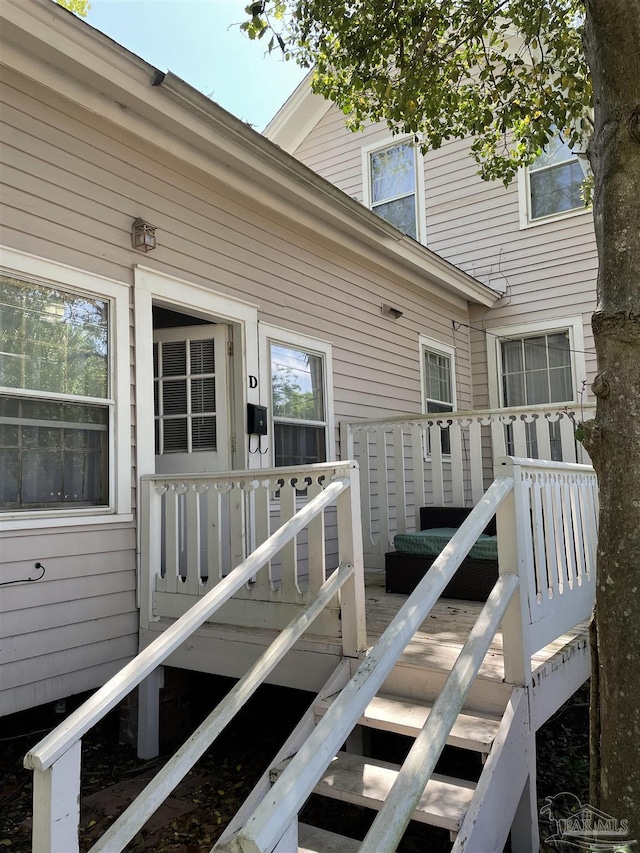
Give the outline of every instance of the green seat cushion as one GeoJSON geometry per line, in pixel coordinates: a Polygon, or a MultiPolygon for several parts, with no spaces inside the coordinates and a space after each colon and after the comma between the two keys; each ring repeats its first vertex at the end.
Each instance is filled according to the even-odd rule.
{"type": "MultiPolygon", "coordinates": [[[[433,528],[414,533],[397,534],[394,538],[394,545],[397,552],[407,554],[429,556],[438,556],[456,532],[456,528],[433,528]]],[[[497,537],[481,534],[468,555],[471,559],[497,560],[497,537]]]]}

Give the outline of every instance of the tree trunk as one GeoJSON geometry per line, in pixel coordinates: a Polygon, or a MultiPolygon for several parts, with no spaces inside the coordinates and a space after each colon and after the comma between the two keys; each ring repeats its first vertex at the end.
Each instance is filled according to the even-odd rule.
{"type": "Polygon", "coordinates": [[[592,321],[598,358],[598,373],[592,387],[597,398],[597,417],[587,427],[585,442],[599,477],[600,511],[597,577],[592,744],[592,805],[616,818],[629,821],[629,838],[640,839],[640,0],[586,0],[585,49],[594,88],[595,126],[589,156],[595,177],[594,218],[599,257],[598,304],[592,321]]]}

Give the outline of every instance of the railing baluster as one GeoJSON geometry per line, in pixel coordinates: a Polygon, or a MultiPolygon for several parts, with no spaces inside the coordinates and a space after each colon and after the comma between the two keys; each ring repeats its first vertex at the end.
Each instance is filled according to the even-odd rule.
{"type": "Polygon", "coordinates": [[[201,590],[200,575],[200,516],[199,495],[192,486],[185,496],[186,524],[185,538],[186,552],[186,582],[184,586],[184,591],[192,595],[199,595],[201,590]]]}
{"type": "Polygon", "coordinates": [[[434,506],[444,506],[445,502],[442,457],[442,433],[439,425],[435,422],[428,428],[429,434],[429,444],[431,463],[433,502],[434,506]]]}
{"type": "Polygon", "coordinates": [[[469,442],[470,464],[471,492],[472,505],[475,505],[481,498],[484,491],[483,459],[482,438],[482,423],[476,418],[469,418],[469,442]]]}
{"type": "MultiPolygon", "coordinates": [[[[293,539],[280,551],[282,574],[280,592],[281,600],[291,602],[299,602],[299,589],[297,581],[297,540],[293,539]]],[[[280,489],[280,526],[294,517],[296,510],[296,489],[291,483],[291,478],[286,478],[284,485],[280,489]]]]}
{"type": "MultiPolygon", "coordinates": [[[[269,489],[261,483],[253,494],[255,542],[257,547],[263,544],[268,538],[270,534],[270,510],[271,502],[269,489]]],[[[273,585],[271,579],[271,566],[269,562],[256,574],[252,588],[252,599],[269,601],[273,598],[273,585]]]]}
{"type": "Polygon", "coordinates": [[[517,417],[512,423],[512,428],[514,449],[513,456],[525,458],[529,456],[526,437],[526,427],[525,422],[522,417],[517,417]]]}
{"type": "Polygon", "coordinates": [[[165,566],[164,589],[167,593],[176,593],[178,589],[179,561],[179,504],[180,496],[175,488],[169,487],[165,497],[165,566]]]}
{"type": "Polygon", "coordinates": [[[405,473],[404,450],[404,429],[402,425],[397,425],[393,431],[394,456],[395,499],[396,507],[396,532],[401,533],[405,533],[407,529],[406,516],[406,494],[405,473]]]}
{"type": "Polygon", "coordinates": [[[461,434],[461,424],[459,420],[455,420],[449,428],[450,444],[451,455],[452,497],[454,506],[465,506],[464,485],[464,475],[461,434]]]}
{"type": "Polygon", "coordinates": [[[361,500],[361,514],[363,533],[363,540],[366,553],[372,553],[372,547],[374,543],[372,531],[371,481],[371,460],[369,448],[369,433],[367,429],[358,430],[359,465],[361,500]]]}
{"type": "Polygon", "coordinates": [[[550,422],[543,412],[537,418],[534,425],[537,445],[538,449],[538,458],[544,460],[551,460],[550,430],[551,426],[550,422]]]}
{"type": "Polygon", "coordinates": [[[242,563],[246,556],[245,494],[243,490],[239,488],[233,488],[229,493],[229,503],[230,521],[229,525],[230,533],[230,570],[235,568],[242,563]]]}
{"type": "Polygon", "coordinates": [[[378,506],[379,528],[378,551],[381,555],[388,551],[391,545],[389,535],[389,514],[390,508],[387,469],[387,445],[386,436],[387,434],[385,430],[378,430],[376,438],[376,452],[378,476],[378,506]]]}
{"type": "Polygon", "coordinates": [[[220,493],[211,483],[206,495],[207,514],[206,518],[207,534],[207,566],[208,586],[210,587],[218,583],[222,578],[222,529],[220,493]]]}
{"type": "Polygon", "coordinates": [[[560,493],[562,509],[562,526],[564,547],[563,549],[566,560],[567,583],[570,591],[572,591],[575,585],[578,571],[577,564],[577,557],[574,550],[574,543],[572,509],[570,490],[570,485],[565,477],[560,487],[560,493]]]}
{"type": "MultiPolygon", "coordinates": [[[[325,541],[325,526],[324,513],[317,516],[307,527],[308,535],[308,573],[309,593],[313,594],[321,587],[325,580],[326,566],[325,541]]],[[[322,487],[314,476],[307,490],[307,499],[311,500],[321,493],[322,487]]]]}
{"type": "Polygon", "coordinates": [[[493,459],[500,457],[505,456],[507,452],[505,431],[506,425],[511,422],[509,418],[504,418],[499,415],[491,417],[491,436],[493,459]]]}
{"type": "Polygon", "coordinates": [[[420,528],[419,516],[420,509],[426,502],[424,467],[424,444],[425,436],[422,428],[420,424],[414,424],[411,428],[412,462],[413,468],[413,487],[415,522],[415,529],[417,532],[420,528]]]}
{"type": "Polygon", "coordinates": [[[560,418],[560,429],[562,452],[562,461],[566,463],[576,463],[575,430],[575,425],[572,419],[564,412],[560,418]]]}

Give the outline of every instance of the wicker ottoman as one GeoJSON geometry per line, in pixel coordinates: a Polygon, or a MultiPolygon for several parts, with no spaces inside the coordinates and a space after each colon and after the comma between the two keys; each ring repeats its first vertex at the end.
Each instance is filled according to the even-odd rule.
{"type": "MultiPolygon", "coordinates": [[[[467,557],[462,563],[451,581],[444,590],[443,597],[465,600],[484,602],[498,579],[498,562],[494,559],[474,559],[467,557]]],[[[416,554],[405,554],[396,551],[385,554],[385,584],[387,593],[395,593],[408,594],[412,592],[433,563],[436,557],[416,554]]],[[[420,512],[421,530],[444,527],[458,527],[471,512],[471,508],[447,507],[421,507],[420,512]]],[[[487,535],[496,535],[495,517],[484,531],[487,535]]]]}

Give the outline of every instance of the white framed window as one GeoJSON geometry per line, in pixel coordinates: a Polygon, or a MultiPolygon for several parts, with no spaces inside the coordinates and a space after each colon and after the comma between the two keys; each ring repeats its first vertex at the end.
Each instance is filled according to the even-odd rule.
{"type": "Polygon", "coordinates": [[[260,322],[261,384],[269,393],[262,395],[269,409],[271,429],[271,458],[275,466],[311,464],[333,460],[335,456],[331,344],[319,340],[260,322]]]}
{"type": "Polygon", "coordinates": [[[130,513],[130,438],[128,384],[128,287],[61,265],[11,250],[2,250],[3,271],[0,277],[0,514],[3,522],[14,519],[29,526],[29,520],[68,519],[130,513]],[[123,358],[116,353],[120,341],[123,358]]]}
{"type": "Polygon", "coordinates": [[[587,210],[580,192],[586,175],[586,164],[575,154],[562,137],[559,135],[552,138],[540,156],[526,169],[521,169],[519,175],[520,219],[523,227],[583,213],[587,210]]]}
{"type": "Polygon", "coordinates": [[[417,241],[424,242],[425,231],[424,224],[424,180],[421,155],[412,138],[408,137],[390,144],[370,146],[363,149],[363,180],[364,202],[371,210],[403,232],[417,241]]]}
{"type": "MultiPolygon", "coordinates": [[[[455,373],[455,349],[451,346],[447,345],[420,334],[419,338],[422,409],[424,414],[434,414],[452,412],[457,408],[455,373]]],[[[448,428],[441,433],[441,447],[443,455],[450,455],[450,437],[448,428]]],[[[430,456],[430,450],[427,441],[426,455],[430,456]]]]}
{"type": "MultiPolygon", "coordinates": [[[[525,408],[548,405],[554,407],[578,402],[586,375],[582,317],[571,317],[552,321],[543,321],[493,329],[488,334],[488,354],[490,385],[490,404],[492,408],[525,408]]],[[[561,459],[561,440],[558,422],[551,422],[549,426],[552,458],[561,459]]],[[[537,454],[533,424],[526,424],[528,455],[535,458],[537,454]]],[[[507,433],[508,452],[512,452],[512,436],[509,427],[507,433]]]]}

